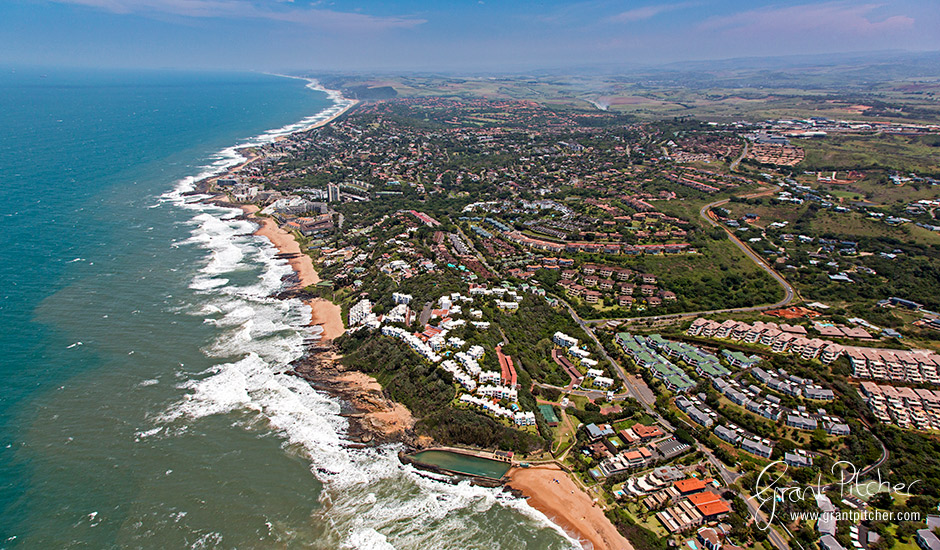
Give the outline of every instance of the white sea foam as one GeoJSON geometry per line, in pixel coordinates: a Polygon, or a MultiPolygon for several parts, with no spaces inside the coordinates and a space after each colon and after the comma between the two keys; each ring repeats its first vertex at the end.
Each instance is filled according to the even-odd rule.
{"type": "MultiPolygon", "coordinates": [[[[322,327],[307,327],[311,308],[297,299],[277,300],[269,296],[283,287],[282,279],[293,271],[266,239],[252,235],[253,225],[237,218],[241,210],[202,203],[200,197],[183,195],[199,180],[219,174],[244,160],[234,147],[221,150],[197,176],[179,181],[173,190],[160,198],[192,212],[190,237],[173,246],[191,246],[206,250],[205,263],[195,268],[190,287],[201,299],[188,312],[219,328],[219,336],[204,349],[206,355],[219,359],[221,363],[199,374],[180,373],[180,386],[187,394],[154,419],[152,428],[139,430],[136,438],[169,437],[186,432],[190,423],[204,417],[237,411],[254,414],[254,424],[262,423],[285,439],[286,448],[302,453],[311,462],[311,471],[324,483],[319,514],[324,525],[331,525],[322,547],[376,549],[438,547],[458,547],[478,536],[485,526],[468,530],[461,523],[468,514],[484,514],[495,506],[515,509],[537,526],[555,526],[520,499],[506,499],[498,489],[476,487],[466,483],[454,485],[430,479],[397,460],[398,445],[361,449],[350,448],[346,439],[347,422],[340,414],[340,402],[313,389],[306,381],[282,372],[304,353],[304,338],[319,337],[322,327]],[[429,521],[439,528],[429,530],[429,521]]],[[[335,106],[295,124],[268,132],[239,146],[264,143],[332,116],[348,105],[332,91],[335,106]]],[[[221,534],[209,533],[193,544],[193,549],[220,543],[221,534]]]]}

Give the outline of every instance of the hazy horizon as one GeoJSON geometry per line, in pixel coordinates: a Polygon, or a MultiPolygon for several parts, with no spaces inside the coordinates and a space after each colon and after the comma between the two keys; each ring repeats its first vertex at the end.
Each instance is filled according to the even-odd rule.
{"type": "Polygon", "coordinates": [[[940,50],[940,12],[930,0],[905,0],[888,4],[845,1],[807,1],[795,4],[766,1],[744,2],[733,0],[658,2],[619,2],[600,0],[571,3],[554,1],[528,5],[469,0],[441,5],[418,1],[321,3],[302,0],[14,0],[0,5],[0,64],[116,68],[153,68],[276,71],[481,71],[506,72],[586,66],[653,66],[676,62],[825,54],[846,54],[885,51],[930,52],[940,50]]]}

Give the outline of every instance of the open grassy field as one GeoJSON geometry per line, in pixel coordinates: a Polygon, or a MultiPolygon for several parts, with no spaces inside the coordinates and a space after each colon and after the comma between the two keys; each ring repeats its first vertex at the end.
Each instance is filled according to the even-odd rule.
{"type": "Polygon", "coordinates": [[[763,204],[751,204],[730,202],[721,207],[731,212],[732,216],[736,218],[740,218],[746,214],[756,214],[761,218],[752,225],[763,228],[767,227],[770,223],[787,221],[792,225],[807,209],[807,205],[797,205],[788,203],[784,204],[774,205],[769,204],[768,200],[763,204]]]}
{"type": "Polygon", "coordinates": [[[926,184],[920,184],[908,182],[896,185],[889,180],[884,172],[876,171],[867,174],[865,178],[851,184],[823,184],[818,187],[836,196],[842,196],[851,201],[853,196],[861,196],[864,201],[875,207],[881,207],[902,206],[917,200],[937,198],[940,194],[940,189],[926,184]]]}
{"type": "Polygon", "coordinates": [[[879,169],[896,170],[903,173],[914,172],[927,175],[931,174],[940,175],[940,136],[907,136],[873,134],[869,135],[849,135],[841,136],[831,135],[824,138],[793,140],[793,143],[804,148],[806,155],[804,161],[797,166],[806,170],[875,170],[879,169]]]}
{"type": "Polygon", "coordinates": [[[940,234],[909,224],[901,226],[891,226],[880,221],[869,218],[857,212],[841,213],[820,210],[814,218],[811,224],[813,233],[819,235],[827,233],[858,237],[890,237],[905,241],[931,245],[940,243],[940,234]]]}

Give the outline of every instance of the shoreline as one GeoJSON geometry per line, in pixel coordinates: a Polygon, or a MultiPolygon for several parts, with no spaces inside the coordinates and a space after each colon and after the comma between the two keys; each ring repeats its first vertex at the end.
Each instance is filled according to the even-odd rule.
{"type": "MultiPolygon", "coordinates": [[[[293,234],[279,227],[273,219],[258,216],[259,206],[227,203],[224,195],[217,195],[209,201],[242,209],[246,218],[259,226],[254,234],[268,239],[278,251],[278,256],[287,260],[296,275],[296,281],[281,295],[297,297],[311,308],[309,325],[322,327],[319,341],[308,345],[303,358],[293,363],[288,373],[302,378],[313,387],[343,401],[352,410],[342,414],[350,424],[347,434],[351,446],[390,443],[401,443],[418,448],[427,447],[430,441],[413,433],[415,418],[404,405],[391,400],[376,379],[363,372],[346,369],[332,341],[345,332],[341,307],[329,300],[312,296],[304,289],[321,281],[310,256],[303,252],[299,243],[293,234]]],[[[504,490],[525,498],[528,505],[546,516],[548,520],[582,545],[595,550],[632,550],[632,545],[617,530],[587,493],[581,490],[563,469],[555,465],[524,468],[513,466],[505,476],[504,490]]],[[[197,182],[196,188],[205,192],[210,184],[220,178],[234,175],[260,157],[248,147],[235,150],[246,160],[220,174],[197,182]]],[[[360,102],[350,100],[346,106],[331,116],[316,123],[275,138],[279,142],[293,134],[307,131],[327,125],[349,111],[360,102]]]]}
{"type": "Polygon", "coordinates": [[[584,492],[571,478],[570,474],[555,464],[532,465],[527,468],[513,467],[507,474],[509,481],[505,486],[525,496],[528,504],[545,515],[553,523],[558,526],[570,536],[579,540],[583,548],[591,548],[595,550],[633,550],[633,546],[616,528],[605,515],[603,508],[596,504],[588,493],[584,492]]]}
{"type": "MultiPolygon", "coordinates": [[[[279,294],[279,298],[295,297],[311,308],[308,326],[320,326],[319,339],[306,344],[305,356],[293,363],[288,373],[304,379],[314,388],[327,393],[345,402],[353,410],[342,414],[349,422],[348,438],[352,441],[361,443],[414,442],[412,431],[415,421],[408,408],[389,399],[379,383],[372,377],[362,372],[346,369],[341,362],[341,356],[332,344],[333,340],[345,333],[341,307],[327,299],[314,296],[305,289],[321,281],[310,256],[303,251],[295,235],[280,227],[274,219],[257,215],[261,208],[254,204],[237,204],[229,202],[224,194],[209,191],[210,185],[219,179],[234,176],[261,156],[252,150],[255,146],[246,146],[235,150],[244,160],[220,173],[197,181],[192,191],[214,195],[207,202],[240,209],[246,219],[259,226],[253,234],[267,239],[278,252],[277,257],[287,260],[297,278],[279,294]]],[[[273,141],[281,141],[292,135],[323,127],[350,111],[359,101],[344,98],[334,91],[324,89],[315,81],[305,78],[314,89],[329,93],[333,99],[346,102],[341,109],[326,118],[274,138],[273,141]]]]}

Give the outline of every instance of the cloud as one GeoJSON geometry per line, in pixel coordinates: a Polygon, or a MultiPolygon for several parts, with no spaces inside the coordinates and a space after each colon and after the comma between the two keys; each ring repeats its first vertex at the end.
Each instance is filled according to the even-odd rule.
{"type": "Polygon", "coordinates": [[[695,3],[689,2],[684,3],[672,4],[664,4],[644,6],[625,11],[611,17],[610,20],[615,22],[630,23],[650,19],[662,13],[678,10],[692,6],[695,3]]]}
{"type": "Polygon", "coordinates": [[[833,35],[867,36],[910,29],[914,24],[914,19],[904,15],[893,15],[878,19],[873,17],[873,12],[883,7],[883,4],[867,4],[855,5],[844,2],[828,2],[830,3],[777,6],[746,11],[731,15],[710,18],[700,25],[700,29],[708,31],[716,31],[753,36],[764,36],[785,33],[796,34],[818,32],[833,35]]]}
{"type": "Polygon", "coordinates": [[[291,0],[277,2],[277,6],[250,0],[51,0],[58,3],[78,5],[100,9],[120,14],[140,14],[144,15],[165,14],[195,18],[217,18],[266,20],[290,23],[327,30],[352,31],[361,31],[365,32],[399,28],[411,28],[424,24],[427,20],[403,16],[381,16],[321,9],[296,7],[291,0]]]}

